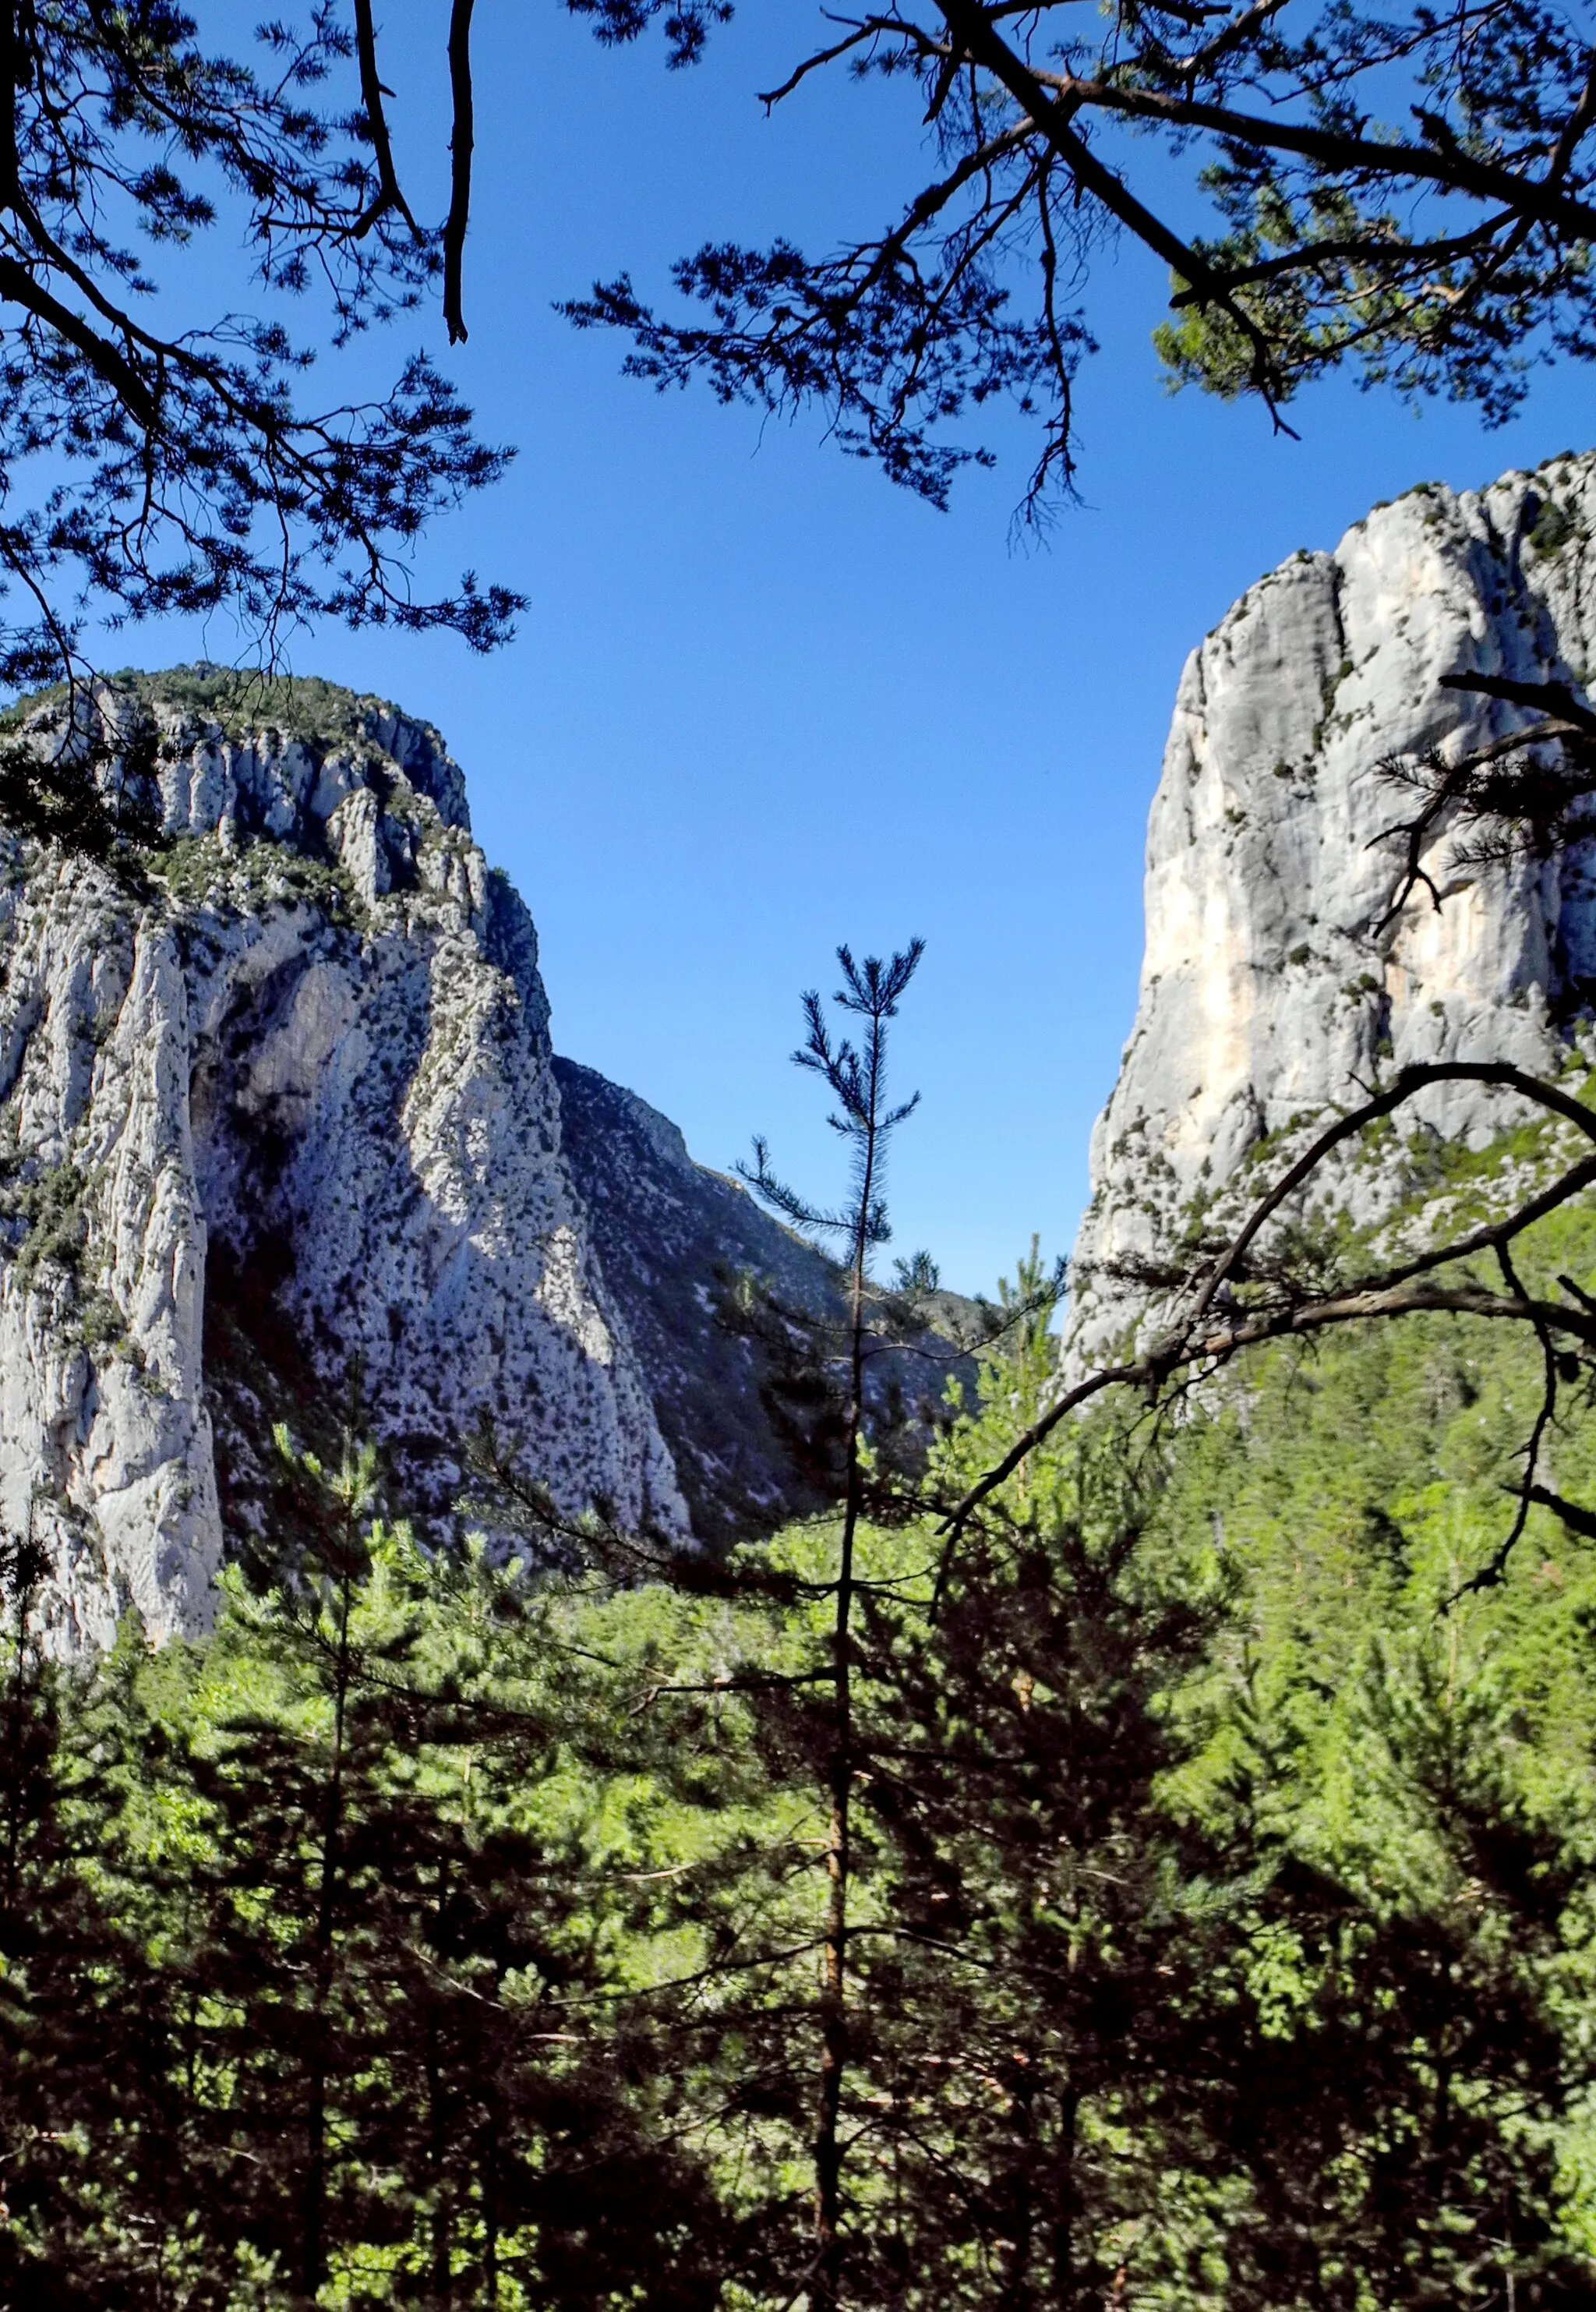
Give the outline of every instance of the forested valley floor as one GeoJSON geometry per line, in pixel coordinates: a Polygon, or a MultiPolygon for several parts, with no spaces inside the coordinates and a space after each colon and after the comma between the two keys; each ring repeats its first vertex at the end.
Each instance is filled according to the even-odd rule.
{"type": "MultiPolygon", "coordinates": [[[[1538,1349],[1499,1326],[1439,1317],[1276,1349],[1161,1413],[1127,1402],[1048,1441],[961,1537],[936,1616],[937,1519],[910,1503],[859,1537],[846,2055],[841,2091],[842,2301],[860,2307],[1346,2308],[1589,2305],[1596,2286],[1596,1581],[1589,1544],[1539,1509],[1495,1585],[1467,1587],[1500,1541],[1538,1386],[1538,1349]]],[[[789,2308],[811,2290],[833,1522],[650,1580],[602,1539],[538,1572],[478,1546],[432,1554],[377,1513],[371,1462],[353,1442],[341,1469],[284,1454],[296,1557],[273,1582],[232,1570],[214,1636],[152,1651],[131,1624],[108,1658],[65,1667],[33,1648],[26,1556],[11,1560],[0,1858],[0,2302],[32,2312],[364,2306],[789,2308]]],[[[938,1447],[925,1493],[956,1493],[1033,1414],[1054,1364],[1041,1322],[1010,1330],[938,1447]]],[[[1521,1266],[1596,1288],[1596,1214],[1565,1211],[1528,1239],[1521,1266]]],[[[1566,1398],[1551,1452],[1562,1495],[1596,1500],[1596,1421],[1566,1398]]]]}

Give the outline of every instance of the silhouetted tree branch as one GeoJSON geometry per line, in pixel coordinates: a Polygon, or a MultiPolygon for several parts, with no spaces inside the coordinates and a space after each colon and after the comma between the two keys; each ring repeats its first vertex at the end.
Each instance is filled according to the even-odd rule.
{"type": "Polygon", "coordinates": [[[480,651],[507,637],[520,598],[467,573],[449,594],[417,597],[410,553],[431,519],[500,477],[510,453],[475,439],[470,411],[424,352],[411,354],[387,392],[354,403],[309,399],[312,350],[285,326],[285,303],[319,293],[336,351],[376,324],[420,311],[441,276],[450,339],[465,336],[461,278],[471,153],[469,0],[457,0],[448,38],[455,118],[451,208],[442,234],[419,224],[397,170],[371,0],[353,0],[352,31],[330,0],[260,27],[249,64],[205,45],[196,23],[164,0],[113,9],[89,0],[41,8],[24,0],[0,12],[0,688],[66,684],[77,757],[15,766],[12,790],[31,789],[38,803],[23,819],[103,852],[110,839],[82,772],[109,739],[81,639],[90,615],[116,626],[170,614],[226,613],[237,626],[242,657],[272,669],[291,630],[324,617],[417,632],[447,627],[480,651]],[[220,225],[240,237],[261,311],[222,311],[197,326],[161,325],[162,299],[182,285],[197,237],[220,225]]]}
{"type": "Polygon", "coordinates": [[[1448,869],[1519,859],[1547,860],[1596,829],[1596,818],[1582,808],[1596,792],[1596,714],[1563,682],[1529,683],[1487,674],[1459,673],[1441,677],[1441,687],[1489,697],[1539,714],[1541,719],[1450,759],[1436,747],[1418,758],[1388,757],[1379,767],[1389,784],[1418,796],[1417,811],[1382,830],[1370,846],[1400,838],[1404,848],[1403,864],[1391,902],[1374,927],[1376,936],[1389,927],[1421,885],[1439,909],[1443,897],[1425,860],[1426,853],[1448,830],[1463,830],[1448,853],[1448,869]]]}
{"type": "MultiPolygon", "coordinates": [[[[1007,395],[1043,427],[1026,512],[1073,485],[1072,381],[1089,337],[1090,260],[1109,241],[1129,237],[1170,269],[1171,314],[1156,342],[1173,379],[1261,400],[1276,425],[1302,384],[1347,362],[1406,394],[1436,391],[1474,402],[1493,423],[1515,407],[1540,346],[1586,359],[1596,346],[1596,306],[1586,252],[1596,230],[1596,53],[1587,26],[1539,0],[1468,0],[1433,8],[1116,0],[1094,17],[1060,0],[936,0],[838,15],[762,101],[789,103],[822,73],[904,83],[931,134],[935,160],[923,182],[903,187],[892,221],[813,255],[787,241],[705,244],[674,273],[689,315],[663,312],[623,275],[567,307],[578,326],[618,327],[633,340],[626,368],[662,387],[701,375],[723,401],[823,408],[842,447],[940,504],[960,467],[988,453],[961,430],[993,395],[1007,395]]],[[[566,0],[607,43],[633,40],[660,19],[672,66],[695,60],[728,9],[694,0],[566,0]]]]}
{"type": "Polygon", "coordinates": [[[1509,1537],[1469,1587],[1488,1586],[1499,1579],[1535,1499],[1540,1448],[1554,1412],[1564,1358],[1596,1365],[1596,1306],[1564,1279],[1566,1302],[1526,1291],[1513,1261],[1512,1246],[1528,1229],[1596,1184],[1596,1148],[1497,1219],[1398,1263],[1363,1266],[1318,1287],[1278,1263],[1259,1269],[1250,1258],[1264,1230],[1291,1199],[1312,1185],[1337,1152],[1429,1090],[1446,1083],[1476,1083],[1513,1094],[1596,1143],[1596,1111],[1562,1089],[1505,1063],[1457,1062],[1405,1066],[1386,1088],[1334,1119],[1251,1208],[1225,1245],[1197,1257],[1166,1295],[1158,1328],[1147,1346],[1063,1388],[1000,1458],[946,1511],[933,1610],[940,1605],[960,1537],[981,1505],[1062,1423],[1112,1388],[1130,1386],[1158,1401],[1173,1384],[1217,1374],[1248,1348],[1346,1326],[1433,1311],[1529,1324],[1542,1350],[1544,1384],[1509,1537]],[[1470,1266],[1488,1252],[1501,1268],[1505,1291],[1487,1290],[1470,1266]]]}

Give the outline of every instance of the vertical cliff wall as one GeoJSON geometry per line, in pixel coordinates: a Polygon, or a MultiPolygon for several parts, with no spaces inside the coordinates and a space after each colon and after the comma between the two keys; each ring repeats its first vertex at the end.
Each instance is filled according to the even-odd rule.
{"type": "MultiPolygon", "coordinates": [[[[1192,1198],[1221,1186],[1258,1143],[1308,1111],[1352,1099],[1379,1066],[1443,1058],[1505,1058],[1535,1070],[1555,1065],[1596,993],[1596,861],[1588,844],[1544,866],[1463,865],[1453,829],[1440,824],[1424,862],[1444,904],[1420,888],[1388,924],[1401,854],[1382,833],[1410,810],[1380,770],[1382,759],[1438,749],[1448,758],[1530,722],[1524,710],[1442,688],[1443,675],[1475,671],[1584,686],[1596,673],[1596,457],[1582,455],[1463,496],[1428,485],[1355,525],[1331,554],[1300,554],[1252,588],[1186,662],[1147,834],[1145,957],[1137,1015],[1116,1088],[1093,1136],[1092,1202],[1078,1238],[1072,1348],[1085,1355],[1123,1326],[1129,1303],[1113,1269],[1153,1257],[1192,1198]]],[[[1495,1095],[1462,1089],[1435,1096],[1423,1114],[1434,1131],[1482,1137],[1504,1120],[1495,1095]]]]}
{"type": "MultiPolygon", "coordinates": [[[[353,1384],[410,1498],[425,1510],[453,1498],[456,1441],[486,1415],[569,1511],[603,1499],[623,1518],[685,1530],[685,1510],[632,1346],[607,1294],[565,1157],[535,934],[523,906],[471,841],[462,777],[436,732],[379,705],[311,686],[315,728],[262,714],[243,729],[218,722],[193,679],[141,684],[118,701],[169,844],[126,877],[0,833],[0,1516],[13,1537],[30,1525],[48,1554],[48,1610],[63,1649],[107,1642],[129,1603],[156,1635],[205,1625],[226,1527],[243,1534],[261,1519],[272,1419],[313,1393],[337,1403],[353,1384]]],[[[29,727],[31,744],[62,743],[62,711],[46,706],[29,727]]]]}

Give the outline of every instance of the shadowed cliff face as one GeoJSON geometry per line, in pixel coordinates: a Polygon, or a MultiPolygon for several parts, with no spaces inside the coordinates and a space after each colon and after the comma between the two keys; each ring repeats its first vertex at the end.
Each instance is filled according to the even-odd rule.
{"type": "Polygon", "coordinates": [[[728,1290],[737,1273],[755,1277],[798,1316],[835,1322],[844,1306],[833,1265],[765,1213],[736,1181],[693,1162],[678,1128],[634,1095],[568,1059],[555,1058],[568,1157],[583,1196],[602,1267],[645,1370],[695,1528],[707,1540],[741,1538],[775,1526],[786,1514],[819,1507],[823,1496],[803,1484],[772,1423],[766,1393],[772,1374],[754,1339],[727,1319],[728,1290]]]}
{"type": "MultiPolygon", "coordinates": [[[[817,1466],[802,1433],[815,1426],[815,1410],[783,1388],[821,1361],[843,1362],[850,1308],[841,1273],[831,1260],[763,1211],[738,1182],[693,1161],[678,1128],[639,1098],[570,1060],[556,1058],[567,1158],[586,1207],[602,1271],[638,1355],[698,1535],[711,1543],[757,1537],[835,1498],[836,1473],[817,1466]],[[733,1304],[738,1279],[749,1280],[768,1305],[764,1324],[740,1320],[733,1304]],[[785,1355],[773,1354],[772,1330],[785,1355]]],[[[981,1338],[983,1313],[955,1293],[933,1292],[907,1311],[872,1295],[866,1388],[876,1444],[915,1464],[946,1414],[946,1384],[956,1379],[972,1399],[977,1385],[976,1357],[956,1344],[981,1338]]]]}
{"type": "MultiPolygon", "coordinates": [[[[1131,1301],[1108,1271],[1154,1254],[1191,1198],[1220,1189],[1259,1142],[1329,1104],[1356,1099],[1381,1069],[1417,1061],[1496,1058],[1539,1070],[1557,1065],[1596,987],[1596,858],[1587,844],[1543,866],[1460,864],[1455,833],[1442,824],[1423,862],[1443,904],[1422,888],[1382,927],[1400,879],[1401,845],[1381,837],[1414,807],[1380,773],[1382,759],[1437,748],[1447,759],[1525,723],[1523,711],[1441,687],[1443,675],[1475,671],[1583,687],[1596,672],[1596,458],[1585,455],[1461,497],[1429,485],[1356,524],[1332,555],[1298,555],[1249,591],[1186,662],[1149,823],[1146,886],[1147,941],[1138,1012],[1117,1086],[1092,1140],[1093,1198],[1078,1238],[1070,1353],[1086,1357],[1123,1327],[1131,1301]]],[[[1513,1118],[1499,1095],[1461,1086],[1433,1094],[1417,1119],[1436,1134],[1481,1143],[1513,1118]]],[[[1374,1217],[1374,1176],[1347,1172],[1336,1193],[1359,1216],[1374,1217]]]]}
{"type": "MultiPolygon", "coordinates": [[[[344,1416],[379,1441],[397,1506],[440,1528],[454,1517],[462,1441],[482,1426],[572,1515],[598,1504],[624,1523],[715,1542],[767,1529],[827,1498],[791,1461],[769,1394],[772,1358],[720,1316],[730,1278],[754,1277],[791,1312],[794,1344],[810,1353],[843,1309],[832,1265],[763,1213],[736,1184],[693,1163],[675,1127],[629,1093],[553,1055],[532,919],[471,840],[463,779],[435,730],[314,681],[230,727],[205,669],[133,680],[113,694],[140,802],[167,835],[131,880],[0,832],[0,1515],[13,1534],[31,1521],[51,1566],[43,1605],[60,1651],[108,1643],[130,1604],[155,1636],[206,1625],[213,1578],[225,1554],[274,1563],[276,1423],[334,1454],[344,1416]]],[[[924,1356],[880,1360],[875,1397],[927,1428],[949,1369],[973,1371],[928,1336],[924,1356]]],[[[41,749],[67,740],[62,708],[46,703],[25,727],[41,749]]]]}
{"type": "MultiPolygon", "coordinates": [[[[470,841],[462,780],[436,733],[381,705],[335,693],[344,727],[328,737],[259,723],[229,735],[179,677],[169,699],[157,679],[126,706],[154,722],[153,802],[170,839],[135,892],[98,869],[0,835],[0,1132],[4,1132],[4,1246],[0,1249],[0,1508],[13,1532],[30,1518],[52,1562],[48,1598],[60,1647],[106,1642],[128,1603],[155,1634],[203,1626],[226,1532],[243,1539],[263,1519],[273,1418],[346,1402],[353,1379],[406,1501],[424,1513],[446,1511],[456,1486],[455,1442],[486,1417],[570,1511],[603,1498],[624,1518],[685,1530],[685,1511],[634,1352],[605,1287],[564,1154],[535,936],[523,906],[470,841]]],[[[60,742],[60,714],[47,706],[31,727],[37,744],[60,742]]]]}

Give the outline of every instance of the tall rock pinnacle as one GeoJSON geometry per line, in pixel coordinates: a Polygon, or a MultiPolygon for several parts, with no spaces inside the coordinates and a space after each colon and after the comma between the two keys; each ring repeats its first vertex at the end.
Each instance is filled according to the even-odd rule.
{"type": "MultiPolygon", "coordinates": [[[[1454,829],[1440,824],[1423,862],[1443,905],[1421,884],[1388,922],[1403,854],[1384,832],[1411,810],[1380,766],[1435,749],[1444,759],[1528,724],[1524,709],[1441,687],[1443,675],[1478,672],[1583,687],[1596,677],[1596,456],[1567,456],[1470,495],[1426,485],[1356,523],[1331,554],[1298,554],[1252,589],[1186,661],[1149,826],[1146,885],[1147,941],[1137,1016],[1116,1088],[1093,1136],[1091,1204],[1078,1238],[1072,1353],[1088,1355],[1123,1325],[1127,1304],[1114,1266],[1152,1257],[1193,1197],[1222,1187],[1257,1143],[1309,1111],[1356,1099],[1379,1069],[1420,1060],[1504,1058],[1535,1071],[1557,1065],[1573,1023],[1596,1000],[1596,857],[1587,844],[1542,865],[1461,863],[1454,829]]],[[[1435,1132],[1482,1140],[1509,1118],[1496,1095],[1464,1087],[1432,1097],[1422,1116],[1435,1132]]]]}

